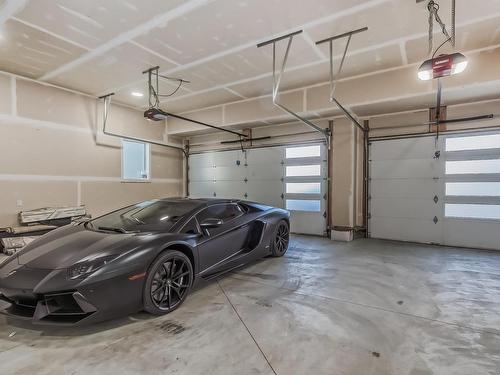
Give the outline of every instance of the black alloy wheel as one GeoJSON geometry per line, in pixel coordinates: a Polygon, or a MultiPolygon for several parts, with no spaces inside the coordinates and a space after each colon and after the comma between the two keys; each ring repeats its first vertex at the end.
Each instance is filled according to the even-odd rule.
{"type": "Polygon", "coordinates": [[[288,223],[286,221],[282,220],[278,225],[276,229],[272,245],[272,255],[276,257],[283,256],[286,252],[288,248],[289,242],[289,235],[290,235],[288,223]]]}
{"type": "Polygon", "coordinates": [[[145,293],[144,298],[145,310],[151,313],[159,315],[168,313],[180,306],[184,301],[188,294],[193,280],[193,269],[190,260],[183,253],[176,251],[167,251],[164,255],[159,257],[153,264],[146,283],[145,293]]]}

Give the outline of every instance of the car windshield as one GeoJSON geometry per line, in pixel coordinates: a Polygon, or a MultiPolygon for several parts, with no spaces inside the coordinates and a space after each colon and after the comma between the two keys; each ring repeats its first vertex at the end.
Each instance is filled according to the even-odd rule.
{"type": "Polygon", "coordinates": [[[194,202],[182,201],[149,200],[116,211],[87,222],[87,227],[90,229],[116,232],[120,233],[158,231],[167,231],[180,219],[199,205],[194,202]]]}

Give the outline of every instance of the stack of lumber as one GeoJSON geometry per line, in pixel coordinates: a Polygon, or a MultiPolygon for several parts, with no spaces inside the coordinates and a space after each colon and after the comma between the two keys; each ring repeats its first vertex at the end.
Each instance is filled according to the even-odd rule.
{"type": "Polygon", "coordinates": [[[75,206],[73,207],[51,207],[19,212],[18,219],[20,226],[16,227],[10,227],[0,228],[0,251],[10,256],[23,248],[38,237],[58,227],[69,224],[74,221],[88,217],[85,206],[75,206]]]}

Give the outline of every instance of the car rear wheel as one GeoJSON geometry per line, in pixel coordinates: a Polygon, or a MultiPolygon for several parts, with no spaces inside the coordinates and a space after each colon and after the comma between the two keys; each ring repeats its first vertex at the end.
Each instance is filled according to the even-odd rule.
{"type": "Polygon", "coordinates": [[[143,296],[144,304],[144,310],[155,315],[164,315],[178,308],[185,300],[190,290],[193,279],[193,268],[189,259],[186,255],[181,252],[173,250],[169,250],[160,255],[153,263],[150,268],[146,282],[143,296]]]}
{"type": "Polygon", "coordinates": [[[289,236],[290,232],[288,223],[284,220],[281,220],[278,224],[275,230],[271,244],[271,250],[272,256],[276,257],[280,257],[284,255],[288,249],[289,241],[289,236]]]}

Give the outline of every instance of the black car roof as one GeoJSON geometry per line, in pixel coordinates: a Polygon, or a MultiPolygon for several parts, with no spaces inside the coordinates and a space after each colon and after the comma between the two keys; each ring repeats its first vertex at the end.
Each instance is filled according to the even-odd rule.
{"type": "Polygon", "coordinates": [[[232,199],[210,198],[192,198],[180,197],[176,197],[174,198],[165,198],[161,199],[162,201],[169,202],[173,202],[173,203],[177,202],[181,203],[182,202],[186,202],[199,203],[200,207],[202,205],[207,205],[207,206],[220,203],[225,203],[236,202],[240,201],[236,199],[232,199]]]}

